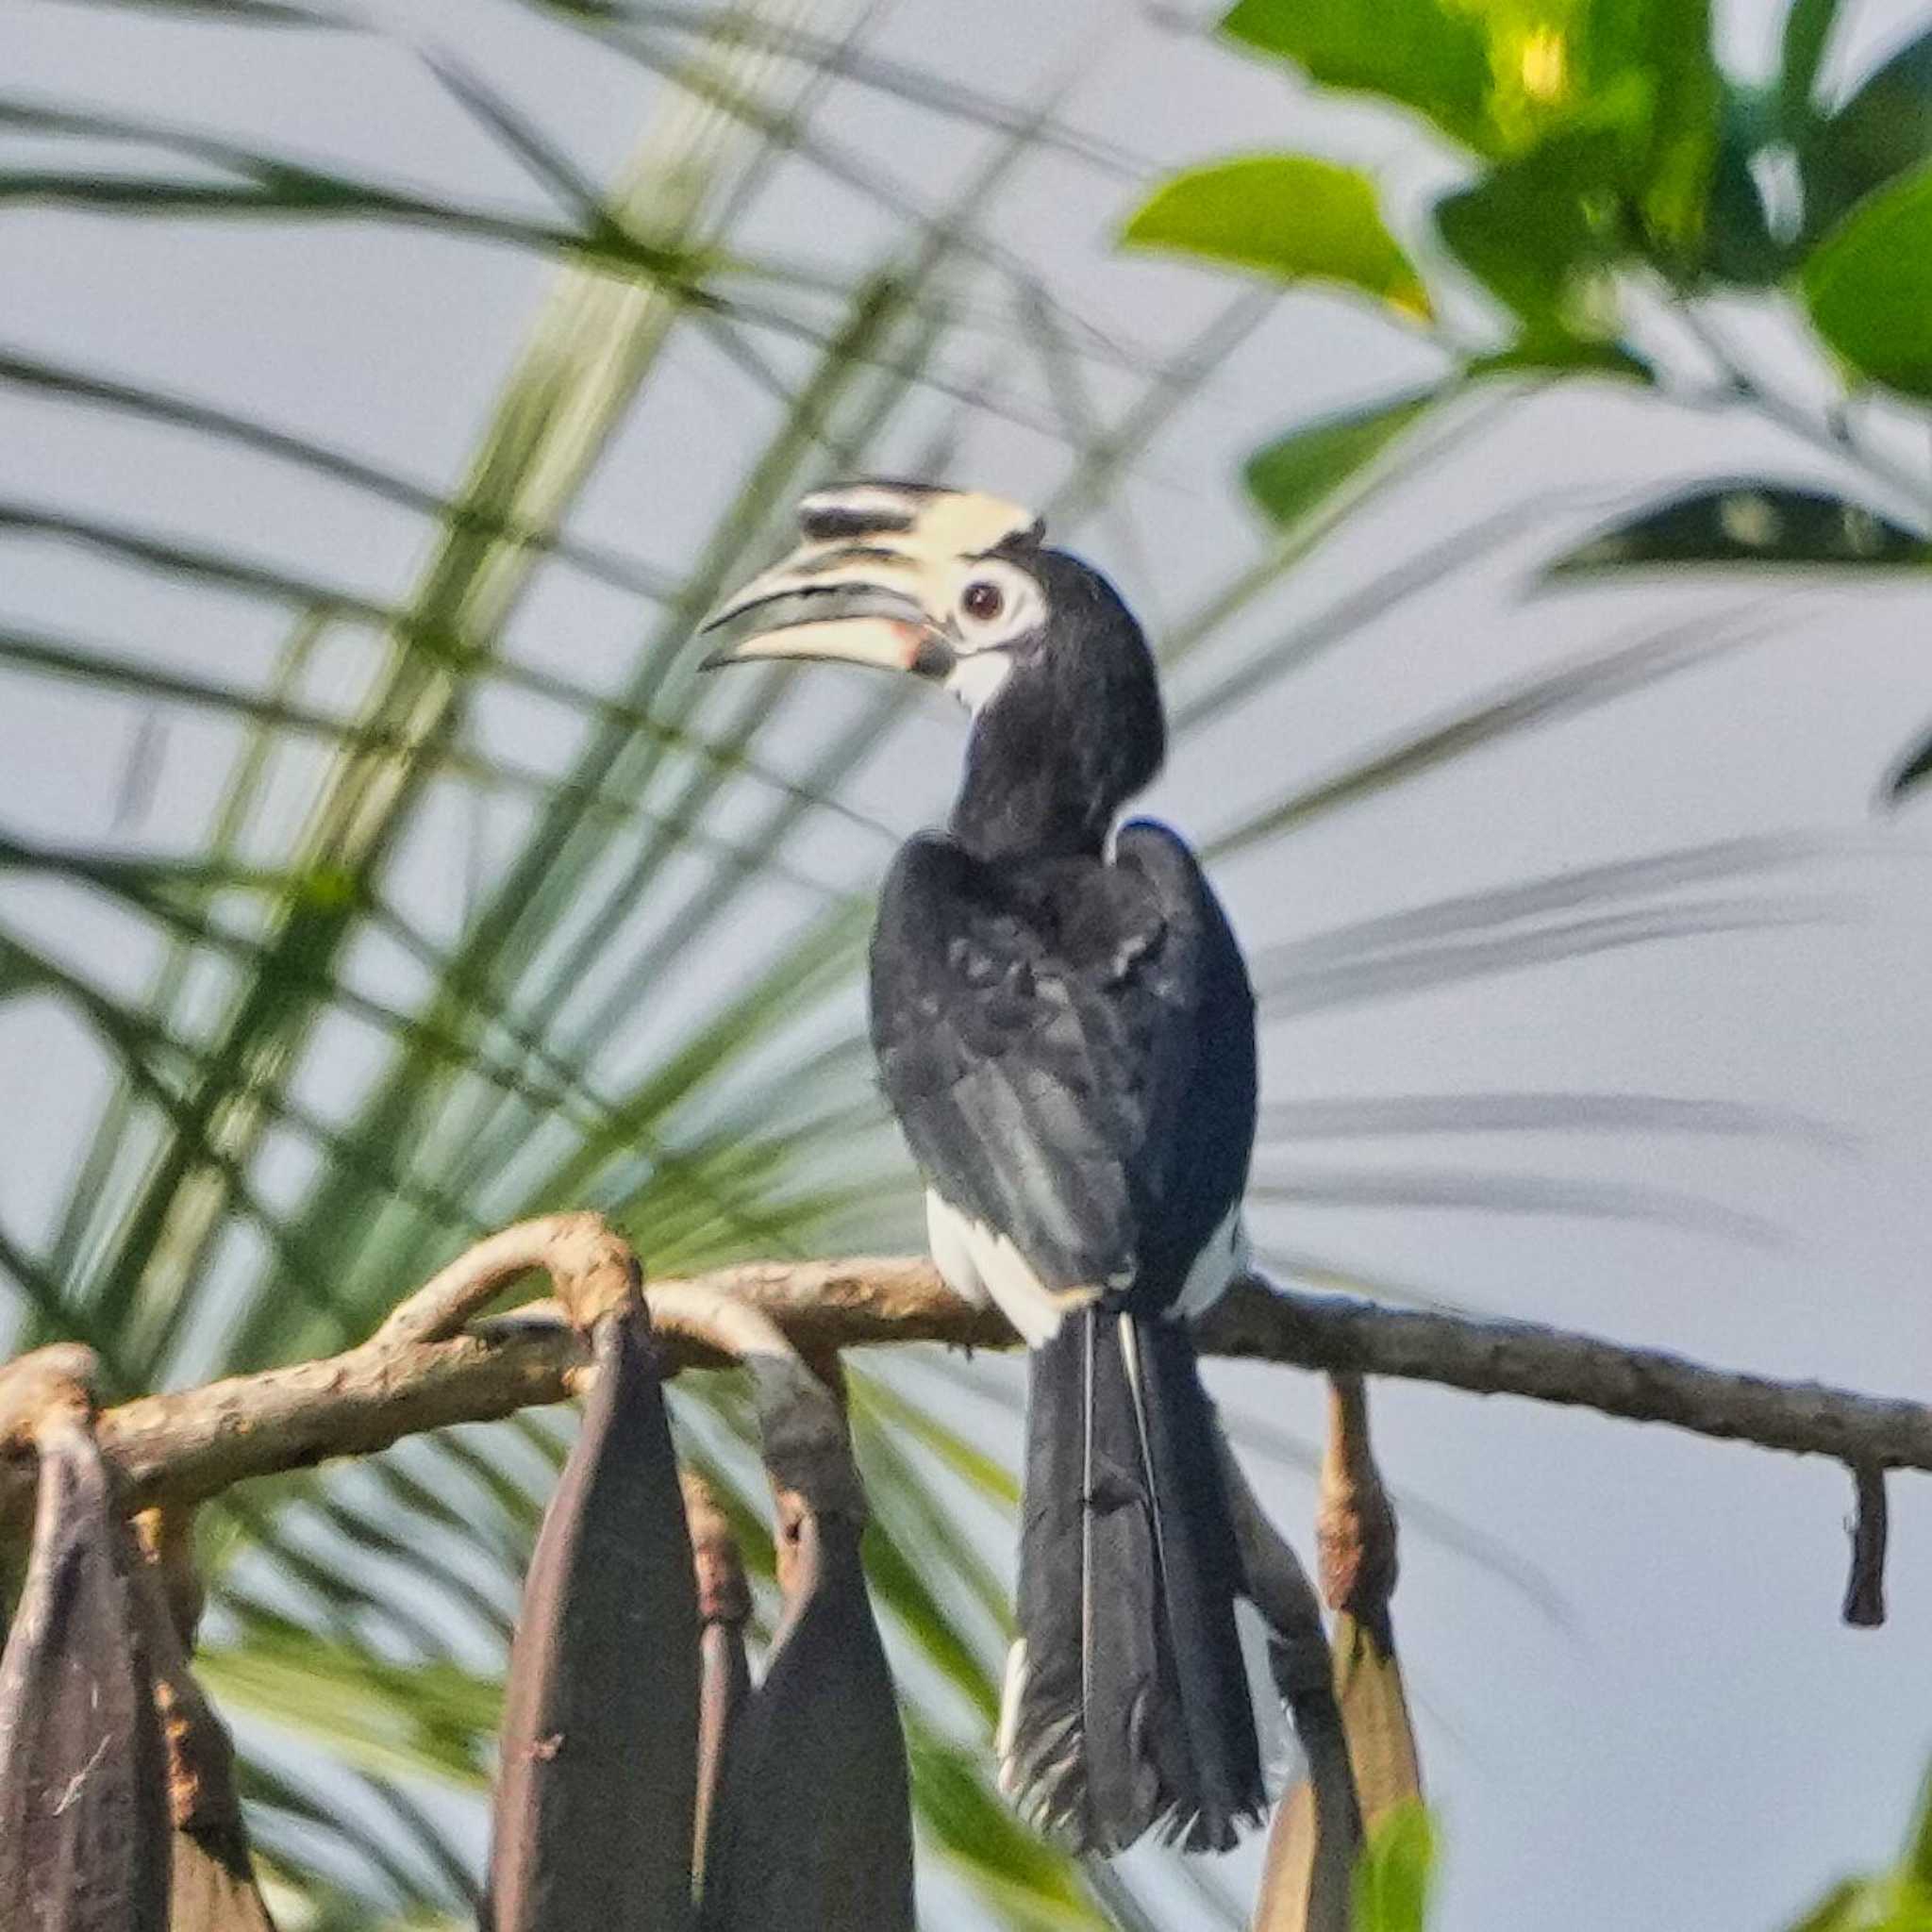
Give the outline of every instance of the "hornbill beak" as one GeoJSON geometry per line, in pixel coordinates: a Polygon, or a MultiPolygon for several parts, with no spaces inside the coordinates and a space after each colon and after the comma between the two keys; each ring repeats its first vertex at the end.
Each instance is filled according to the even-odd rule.
{"type": "Polygon", "coordinates": [[[778,659],[841,661],[944,679],[956,658],[945,634],[914,595],[886,581],[853,580],[811,582],[794,558],[786,562],[757,579],[708,618],[702,632],[724,634],[700,666],[707,670],[736,662],[778,659]]]}
{"type": "Polygon", "coordinates": [[[804,543],[728,598],[705,620],[700,631],[721,635],[702,669],[743,661],[778,659],[844,661],[945,680],[959,659],[952,611],[961,568],[1004,541],[1040,529],[1032,513],[991,496],[913,484],[865,482],[819,490],[802,500],[798,514],[804,543]]]}

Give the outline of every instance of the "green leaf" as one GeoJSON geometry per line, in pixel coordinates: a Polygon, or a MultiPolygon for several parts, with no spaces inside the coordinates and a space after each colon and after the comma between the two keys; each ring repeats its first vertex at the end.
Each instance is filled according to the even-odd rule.
{"type": "Polygon", "coordinates": [[[1842,1881],[1808,1914],[1791,1928],[1791,1932],[1932,1932],[1932,1779],[1927,1782],[1908,1841],[1896,1868],[1876,1877],[1842,1881]]]}
{"type": "Polygon", "coordinates": [[[1567,344],[1613,333],[1606,317],[1588,313],[1591,276],[1609,263],[1624,246],[1617,183],[1626,150],[1627,125],[1600,121],[1553,136],[1524,156],[1498,165],[1471,187],[1447,195],[1435,206],[1435,221],[1442,241],[1458,260],[1522,321],[1530,345],[1567,344]]]}
{"type": "Polygon", "coordinates": [[[1826,343],[1857,370],[1881,383],[1919,397],[1932,397],[1932,166],[1926,166],[1866,199],[1813,251],[1802,273],[1802,291],[1812,322],[1826,343]]]}
{"type": "Polygon", "coordinates": [[[1904,1869],[1907,1876],[1918,1885],[1932,1890],[1932,1777],[1928,1777],[1922,1790],[1919,1807],[1904,1858],[1904,1869]]]}
{"type": "Polygon", "coordinates": [[[1243,478],[1251,497],[1274,523],[1287,528],[1297,524],[1364,468],[1416,422],[1441,396],[1435,388],[1377,400],[1365,407],[1324,417],[1300,426],[1255,452],[1243,466],[1243,478]]]}
{"type": "Polygon", "coordinates": [[[1636,0],[1636,4],[1595,7],[1569,29],[1549,22],[1512,41],[1507,21],[1489,15],[1500,83],[1492,112],[1509,135],[1503,160],[1473,186],[1441,204],[1438,222],[1451,249],[1539,333],[1571,333],[1575,318],[1565,315],[1580,271],[1628,256],[1647,259],[1680,280],[1697,258],[1719,147],[1721,88],[1710,52],[1707,8],[1703,0],[1636,0]]]}
{"type": "Polygon", "coordinates": [[[1431,1879],[1436,1857],[1435,1836],[1427,1810],[1419,1801],[1410,1799],[1392,1807],[1372,1830],[1358,1860],[1354,1884],[1353,1932],[1424,1932],[1431,1879]]]}
{"type": "Polygon", "coordinates": [[[480,1791],[487,1785],[487,1740],[494,1734],[503,1704],[500,1685],[449,1662],[386,1664],[367,1648],[340,1645],[294,1627],[263,1624],[238,1643],[202,1648],[196,1658],[196,1674],[219,1696],[334,1745],[346,1760],[376,1775],[426,1775],[480,1791]]]}
{"type": "Polygon", "coordinates": [[[1717,152],[1722,88],[1712,54],[1709,0],[1618,0],[1591,8],[1586,45],[1591,89],[1599,110],[1624,94],[1646,101],[1641,136],[1626,185],[1647,254],[1674,274],[1689,271],[1704,228],[1712,165],[1717,152]]]}
{"type": "Polygon", "coordinates": [[[1306,156],[1262,154],[1189,170],[1158,188],[1128,223],[1123,238],[1132,245],[1180,251],[1290,280],[1319,279],[1351,286],[1414,316],[1427,317],[1430,304],[1420,276],[1380,218],[1374,184],[1359,171],[1306,156]]]}
{"type": "Polygon", "coordinates": [[[1465,366],[1464,375],[1472,379],[1490,375],[1532,375],[1597,377],[1649,386],[1657,381],[1655,366],[1620,342],[1556,333],[1525,331],[1515,343],[1506,349],[1472,358],[1465,366]]]}
{"type": "Polygon", "coordinates": [[[1597,534],[1547,566],[1546,575],[1558,575],[1632,567],[1718,565],[1922,565],[1932,558],[1932,547],[1922,534],[1831,491],[1741,478],[1673,496],[1597,534]]]}
{"type": "Polygon", "coordinates": [[[1518,6],[1442,4],[1442,0],[1239,0],[1223,30],[1251,47],[1292,60],[1321,86],[1373,93],[1421,111],[1450,136],[1487,158],[1520,156],[1620,97],[1640,107],[1642,127],[1625,186],[1653,242],[1680,254],[1701,227],[1705,186],[1715,147],[1718,89],[1706,0],[1551,0],[1518,6]]]}
{"type": "Polygon", "coordinates": [[[1496,139],[1489,103],[1493,80],[1489,49],[1477,11],[1444,6],[1438,0],[1239,0],[1221,24],[1223,33],[1259,51],[1291,60],[1322,86],[1374,93],[1421,111],[1446,133],[1480,152],[1491,152],[1496,139]]]}
{"type": "Polygon", "coordinates": [[[1720,114],[1720,129],[1704,232],[1703,268],[1721,281],[1747,287],[1769,287],[1784,278],[1793,262],[1794,210],[1778,209],[1775,227],[1755,165],[1783,135],[1777,96],[1774,91],[1732,85],[1725,88],[1720,114]]]}
{"type": "Polygon", "coordinates": [[[1791,0],[1783,29],[1777,92],[1779,124],[1787,138],[1803,147],[1816,120],[1815,92],[1817,79],[1832,33],[1839,8],[1839,0],[1791,0]]]}
{"type": "Polygon", "coordinates": [[[1806,229],[1812,237],[1824,234],[1861,200],[1932,158],[1932,30],[1908,42],[1871,75],[1837,112],[1816,125],[1800,150],[1806,203],[1806,229]]]}

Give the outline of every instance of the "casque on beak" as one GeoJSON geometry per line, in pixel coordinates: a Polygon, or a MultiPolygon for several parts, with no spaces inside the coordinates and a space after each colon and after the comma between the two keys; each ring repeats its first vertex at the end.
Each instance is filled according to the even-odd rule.
{"type": "Polygon", "coordinates": [[[828,487],[807,497],[798,508],[804,543],[730,597],[707,618],[700,632],[722,634],[702,668],[753,660],[818,659],[858,663],[946,680],[958,661],[950,611],[961,562],[1019,533],[1040,531],[1031,513],[995,498],[915,484],[866,481],[828,487]]]}
{"type": "Polygon", "coordinates": [[[730,597],[706,619],[701,632],[724,634],[701,668],[750,660],[806,659],[842,661],[944,678],[956,658],[943,627],[921,598],[919,559],[880,544],[810,541],[730,597]]]}

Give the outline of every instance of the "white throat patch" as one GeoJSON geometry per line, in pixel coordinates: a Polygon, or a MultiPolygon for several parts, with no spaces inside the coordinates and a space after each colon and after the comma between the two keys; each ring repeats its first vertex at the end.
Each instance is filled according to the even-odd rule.
{"type": "Polygon", "coordinates": [[[1012,659],[1005,651],[995,649],[961,656],[944,680],[944,689],[975,716],[1002,687],[1012,667],[1012,659]]]}

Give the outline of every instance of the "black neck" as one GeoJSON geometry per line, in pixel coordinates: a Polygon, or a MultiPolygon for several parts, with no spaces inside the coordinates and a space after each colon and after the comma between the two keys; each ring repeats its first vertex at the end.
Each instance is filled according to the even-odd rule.
{"type": "Polygon", "coordinates": [[[1093,784],[1094,774],[1071,742],[1067,722],[1055,717],[1056,708],[1016,677],[977,718],[968,749],[964,778],[950,819],[951,836],[973,856],[987,862],[1036,857],[1099,856],[1123,799],[1093,784]]]}
{"type": "Polygon", "coordinates": [[[1106,579],[1062,554],[1044,549],[1028,559],[1054,609],[1048,631],[1012,646],[1007,676],[975,716],[961,789],[950,821],[953,837],[976,858],[987,860],[1101,855],[1121,808],[1153,779],[1163,759],[1165,724],[1154,661],[1139,627],[1106,579]]]}

